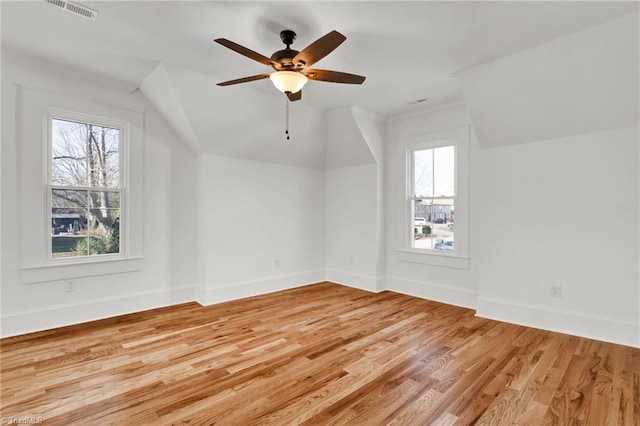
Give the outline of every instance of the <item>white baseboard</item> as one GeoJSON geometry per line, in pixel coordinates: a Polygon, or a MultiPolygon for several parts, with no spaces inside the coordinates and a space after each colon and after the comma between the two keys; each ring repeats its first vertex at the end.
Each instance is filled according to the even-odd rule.
{"type": "Polygon", "coordinates": [[[422,281],[409,280],[402,278],[390,276],[386,276],[385,281],[387,290],[421,298],[472,309],[475,309],[476,303],[477,293],[474,291],[422,281]]]}
{"type": "Polygon", "coordinates": [[[192,285],[185,287],[166,289],[126,295],[121,297],[105,298],[93,300],[77,304],[52,306],[41,310],[16,312],[2,315],[2,323],[0,334],[2,338],[76,324],[167,306],[194,301],[195,297],[195,289],[192,285]]]}
{"type": "Polygon", "coordinates": [[[472,309],[476,309],[476,315],[481,317],[634,347],[640,347],[640,324],[615,318],[593,316],[487,297],[478,297],[474,291],[436,284],[394,277],[374,277],[352,274],[342,271],[321,269],[299,273],[270,277],[265,279],[241,282],[223,287],[208,288],[189,286],[132,294],[120,297],[98,299],[79,304],[54,306],[42,310],[15,312],[2,315],[1,338],[60,327],[193,301],[208,305],[307,285],[318,282],[327,281],[372,292],[386,290],[472,309]]]}
{"type": "Polygon", "coordinates": [[[634,347],[640,347],[640,324],[614,318],[586,315],[582,313],[569,312],[535,305],[522,304],[496,298],[484,297],[479,297],[477,301],[476,316],[557,332],[634,347]]]}
{"type": "Polygon", "coordinates": [[[198,287],[196,290],[197,302],[204,306],[260,295],[303,286],[315,283],[326,281],[326,274],[324,269],[310,271],[269,277],[262,279],[238,282],[222,286],[208,287],[198,287]]]}
{"type": "Polygon", "coordinates": [[[369,276],[332,269],[327,269],[326,276],[326,280],[338,284],[363,290],[377,293],[382,291],[385,289],[384,278],[382,277],[369,276]]]}

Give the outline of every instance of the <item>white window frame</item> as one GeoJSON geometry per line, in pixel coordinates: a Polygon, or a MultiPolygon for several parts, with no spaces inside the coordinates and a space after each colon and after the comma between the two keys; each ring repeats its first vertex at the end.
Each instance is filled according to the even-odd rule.
{"type": "Polygon", "coordinates": [[[144,265],[143,228],[144,223],[143,208],[144,191],[143,184],[143,113],[45,89],[19,86],[18,95],[18,112],[20,116],[18,127],[18,190],[20,194],[18,202],[18,226],[20,238],[18,249],[21,283],[26,284],[45,282],[54,282],[91,276],[115,274],[142,270],[144,265]],[[122,223],[120,253],[55,259],[51,255],[51,180],[50,125],[52,116],[59,118],[91,123],[124,129],[120,160],[122,185],[124,189],[121,204],[122,223]]]}
{"type": "Polygon", "coordinates": [[[398,224],[399,243],[396,252],[398,259],[402,261],[465,269],[469,269],[469,138],[470,126],[400,139],[398,146],[400,151],[398,156],[402,162],[399,168],[403,174],[403,178],[399,179],[401,186],[398,191],[401,197],[398,201],[401,206],[398,224]],[[420,150],[431,149],[453,145],[455,149],[455,208],[454,251],[447,251],[413,247],[413,219],[414,213],[413,208],[413,153],[420,150]]]}
{"type": "Polygon", "coordinates": [[[53,161],[53,142],[52,123],[54,119],[84,123],[105,127],[117,129],[119,133],[118,161],[119,188],[105,188],[110,192],[118,192],[120,196],[120,213],[119,234],[120,238],[119,253],[115,253],[59,258],[54,258],[52,254],[52,240],[50,235],[47,239],[47,264],[78,263],[102,259],[121,259],[126,257],[128,238],[128,212],[127,181],[129,174],[127,169],[129,154],[129,126],[127,122],[76,112],[47,108],[47,182],[48,186],[47,207],[47,224],[50,229],[52,221],[52,194],[55,189],[90,190],[97,188],[61,186],[52,183],[53,161]]]}

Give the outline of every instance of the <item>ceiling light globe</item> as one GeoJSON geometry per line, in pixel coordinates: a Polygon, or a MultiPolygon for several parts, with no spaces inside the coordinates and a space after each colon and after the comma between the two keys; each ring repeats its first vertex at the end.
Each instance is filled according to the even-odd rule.
{"type": "Polygon", "coordinates": [[[278,90],[284,93],[290,92],[291,93],[296,93],[300,91],[309,79],[305,75],[299,72],[293,71],[277,71],[270,74],[270,78],[273,83],[278,90]]]}

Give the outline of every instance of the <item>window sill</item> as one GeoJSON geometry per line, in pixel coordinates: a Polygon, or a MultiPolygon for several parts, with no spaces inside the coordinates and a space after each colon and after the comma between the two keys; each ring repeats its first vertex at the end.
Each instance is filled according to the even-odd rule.
{"type": "Polygon", "coordinates": [[[443,252],[429,252],[425,250],[415,249],[396,249],[396,255],[398,260],[404,262],[418,263],[459,269],[469,269],[469,257],[443,252]]]}
{"type": "Polygon", "coordinates": [[[140,257],[129,257],[131,258],[94,259],[87,261],[72,263],[68,262],[64,263],[30,267],[23,267],[21,270],[21,283],[26,284],[65,280],[93,276],[107,275],[142,270],[144,258],[140,257]]]}

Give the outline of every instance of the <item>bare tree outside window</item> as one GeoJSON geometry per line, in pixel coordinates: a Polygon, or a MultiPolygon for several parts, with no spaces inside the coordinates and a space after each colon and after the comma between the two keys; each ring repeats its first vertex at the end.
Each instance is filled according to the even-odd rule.
{"type": "Polygon", "coordinates": [[[120,253],[120,206],[122,194],[120,174],[120,129],[107,127],[89,123],[51,118],[51,169],[50,176],[51,198],[51,253],[53,258],[120,253]]]}

